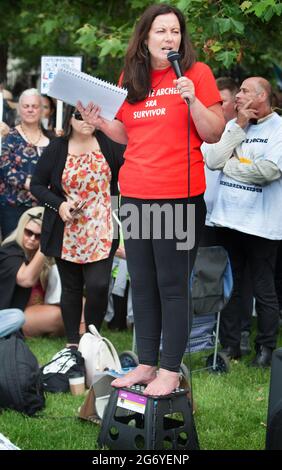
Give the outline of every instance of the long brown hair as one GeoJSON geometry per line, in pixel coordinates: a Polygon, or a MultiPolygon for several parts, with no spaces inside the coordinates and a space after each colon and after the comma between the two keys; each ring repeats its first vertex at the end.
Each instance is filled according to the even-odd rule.
{"type": "MultiPolygon", "coordinates": [[[[63,124],[63,135],[66,140],[68,140],[71,138],[73,130],[71,123],[72,116],[76,109],[77,108],[71,105],[66,105],[65,108],[63,124]]],[[[95,133],[96,128],[93,132],[93,136],[95,133]]]]}
{"type": "Polygon", "coordinates": [[[142,15],[137,24],[127,50],[125,58],[125,63],[122,84],[128,91],[128,95],[127,99],[129,103],[135,103],[144,100],[149,94],[151,87],[151,69],[150,56],[145,41],[146,41],[153,22],[157,16],[172,13],[176,15],[180,24],[181,40],[180,46],[178,51],[181,57],[181,64],[182,70],[187,70],[195,61],[195,53],[187,31],[184,15],[178,8],[164,3],[149,6],[142,15]]]}

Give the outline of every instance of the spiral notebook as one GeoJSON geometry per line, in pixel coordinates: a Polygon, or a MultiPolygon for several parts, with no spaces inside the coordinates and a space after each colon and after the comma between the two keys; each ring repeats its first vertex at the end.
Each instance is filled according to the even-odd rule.
{"type": "Polygon", "coordinates": [[[116,86],[106,81],[97,78],[76,70],[67,68],[60,68],[56,74],[49,88],[48,95],[52,97],[63,101],[74,106],[75,106],[79,100],[85,106],[91,101],[101,107],[101,116],[109,120],[113,120],[117,112],[126,98],[127,94],[127,90],[116,86]]]}

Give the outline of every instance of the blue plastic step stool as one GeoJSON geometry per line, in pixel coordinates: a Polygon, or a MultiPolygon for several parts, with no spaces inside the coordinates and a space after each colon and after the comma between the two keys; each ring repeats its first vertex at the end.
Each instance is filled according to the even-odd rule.
{"type": "Polygon", "coordinates": [[[114,388],[112,392],[106,409],[103,417],[101,429],[98,439],[99,446],[119,450],[159,450],[168,449],[191,450],[199,449],[199,444],[196,429],[194,423],[190,401],[187,397],[188,390],[183,388],[177,389],[169,395],[158,397],[145,396],[143,393],[145,386],[141,385],[136,385],[129,388],[114,388]]]}

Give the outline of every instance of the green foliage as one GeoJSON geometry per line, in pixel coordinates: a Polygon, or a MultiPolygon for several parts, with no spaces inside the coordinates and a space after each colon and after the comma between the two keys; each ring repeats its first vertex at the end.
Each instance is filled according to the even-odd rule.
{"type": "MultiPolygon", "coordinates": [[[[39,68],[41,55],[84,55],[84,69],[92,74],[95,63],[97,67],[96,74],[112,80],[117,78],[122,67],[123,59],[135,22],[146,7],[153,2],[149,0],[126,0],[119,2],[112,0],[79,0],[62,0],[58,3],[54,0],[46,0],[42,3],[35,0],[1,0],[0,33],[0,46],[4,44],[9,46],[9,51],[12,56],[20,58],[27,69],[39,68]]],[[[282,60],[281,44],[282,36],[281,21],[282,7],[281,0],[171,0],[171,4],[177,6],[184,12],[192,39],[200,59],[208,63],[216,73],[221,72],[228,68],[240,65],[249,73],[270,76],[273,61],[279,64],[282,60]]]]}
{"type": "Polygon", "coordinates": [[[280,1],[272,0],[263,0],[261,1],[247,1],[242,3],[243,8],[241,8],[247,12],[245,13],[254,13],[257,17],[262,19],[264,21],[268,22],[273,16],[273,15],[277,14],[278,16],[281,15],[282,9],[282,5],[280,1]]]}
{"type": "Polygon", "coordinates": [[[249,72],[268,76],[271,63],[271,58],[279,61],[282,57],[278,45],[282,38],[280,25],[281,3],[277,0],[267,0],[261,1],[255,0],[242,2],[226,0],[205,0],[200,2],[196,0],[180,0],[176,5],[184,11],[187,18],[192,38],[198,52],[200,59],[208,62],[216,72],[239,64],[249,72]]]}

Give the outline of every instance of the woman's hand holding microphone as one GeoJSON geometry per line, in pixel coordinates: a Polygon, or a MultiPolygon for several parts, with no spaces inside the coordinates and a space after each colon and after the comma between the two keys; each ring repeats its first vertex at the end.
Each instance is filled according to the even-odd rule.
{"type": "Polygon", "coordinates": [[[188,99],[191,106],[194,103],[196,98],[195,93],[195,89],[193,81],[184,76],[174,80],[174,84],[179,91],[180,96],[184,99],[188,99]]]}

